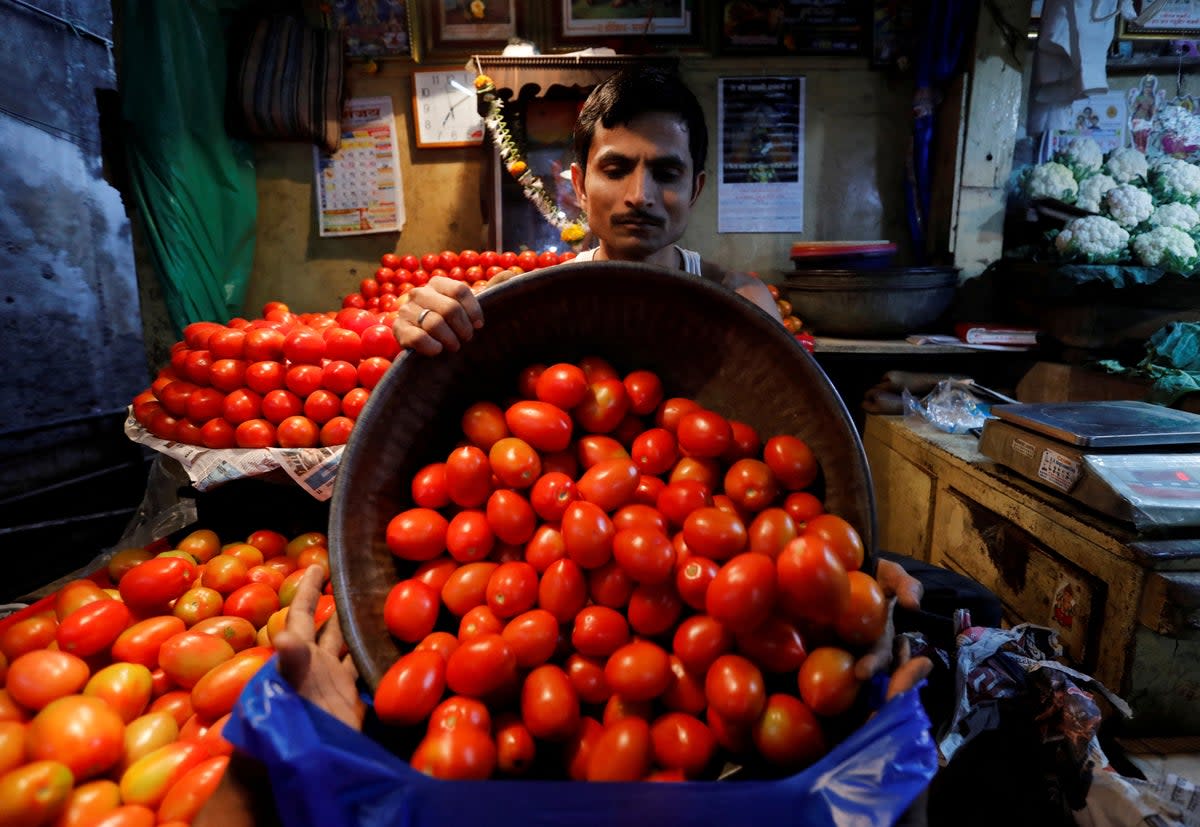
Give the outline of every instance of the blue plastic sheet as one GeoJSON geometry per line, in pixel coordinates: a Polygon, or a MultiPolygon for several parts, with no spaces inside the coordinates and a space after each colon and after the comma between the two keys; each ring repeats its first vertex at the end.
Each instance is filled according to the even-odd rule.
{"type": "Polygon", "coordinates": [[[938,755],[916,689],[898,696],[817,764],[799,774],[782,780],[677,783],[673,784],[534,781],[446,782],[422,775],[364,735],[348,727],[297,695],[279,675],[273,658],[246,687],[222,735],[267,766],[281,820],[288,827],[385,827],[443,827],[450,824],[487,824],[496,827],[561,827],[683,827],[687,825],[742,824],[866,827],[892,824],[935,775],[938,755]]]}

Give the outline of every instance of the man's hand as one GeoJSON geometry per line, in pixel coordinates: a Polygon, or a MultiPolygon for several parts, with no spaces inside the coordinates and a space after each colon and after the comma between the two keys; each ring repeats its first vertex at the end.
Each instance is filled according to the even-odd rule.
{"type": "Polygon", "coordinates": [[[467,283],[438,275],[421,287],[417,287],[408,293],[408,302],[401,307],[392,331],[401,346],[427,356],[437,355],[445,349],[454,352],[471,339],[475,330],[483,327],[483,314],[475,295],[467,283]]]}
{"type": "Polygon", "coordinates": [[[275,638],[274,644],[279,656],[280,673],[300,695],[352,728],[361,729],[365,710],[356,688],[357,671],[349,655],[342,657],[343,639],[336,612],[330,616],[318,635],[314,622],[314,613],[324,577],[324,570],[318,566],[310,566],[302,577],[289,608],[285,630],[275,638]]]}
{"type": "Polygon", "coordinates": [[[887,597],[895,597],[903,608],[917,611],[920,607],[920,601],[923,595],[923,587],[920,581],[908,574],[904,568],[893,561],[885,559],[878,559],[876,566],[876,579],[887,597]]]}
{"type": "MultiPolygon", "coordinates": [[[[923,588],[922,584],[910,575],[898,563],[880,558],[876,565],[876,579],[888,600],[888,614],[886,627],[872,651],[860,658],[855,665],[856,678],[863,681],[869,680],[874,674],[889,669],[892,663],[894,638],[893,611],[897,603],[906,609],[919,610],[923,588]]],[[[933,664],[925,658],[910,659],[902,653],[897,670],[892,674],[889,686],[888,697],[910,688],[927,676],[933,664]]]]}

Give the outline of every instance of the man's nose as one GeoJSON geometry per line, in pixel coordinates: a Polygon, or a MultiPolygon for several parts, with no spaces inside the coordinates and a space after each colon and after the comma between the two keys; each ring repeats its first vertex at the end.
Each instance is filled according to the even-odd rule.
{"type": "Polygon", "coordinates": [[[656,193],[656,188],[653,176],[649,170],[639,169],[628,177],[628,185],[626,193],[626,201],[629,206],[643,208],[653,205],[656,193]]]}

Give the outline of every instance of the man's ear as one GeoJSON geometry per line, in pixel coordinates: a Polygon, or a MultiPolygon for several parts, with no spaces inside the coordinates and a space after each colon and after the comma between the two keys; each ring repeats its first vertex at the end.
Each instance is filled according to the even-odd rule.
{"type": "Polygon", "coordinates": [[[693,191],[689,203],[689,207],[694,205],[704,187],[706,180],[706,172],[702,170],[694,176],[693,191]]]}
{"type": "Polygon", "coordinates": [[[575,191],[577,200],[582,210],[586,213],[586,195],[584,183],[584,171],[580,164],[573,161],[570,168],[572,185],[575,191]]]}

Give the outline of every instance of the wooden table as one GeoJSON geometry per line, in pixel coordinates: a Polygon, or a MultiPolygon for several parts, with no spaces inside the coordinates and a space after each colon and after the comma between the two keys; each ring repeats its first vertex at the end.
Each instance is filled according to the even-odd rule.
{"type": "Polygon", "coordinates": [[[863,439],[876,488],[881,547],[961,572],[994,591],[1003,605],[1006,623],[1031,622],[1057,630],[1070,660],[1130,702],[1136,713],[1132,731],[1177,735],[1200,733],[1200,561],[1192,542],[1144,540],[1122,525],[1090,511],[1081,504],[1036,485],[979,454],[974,436],[945,434],[922,421],[901,417],[867,416],[863,439]]]}

